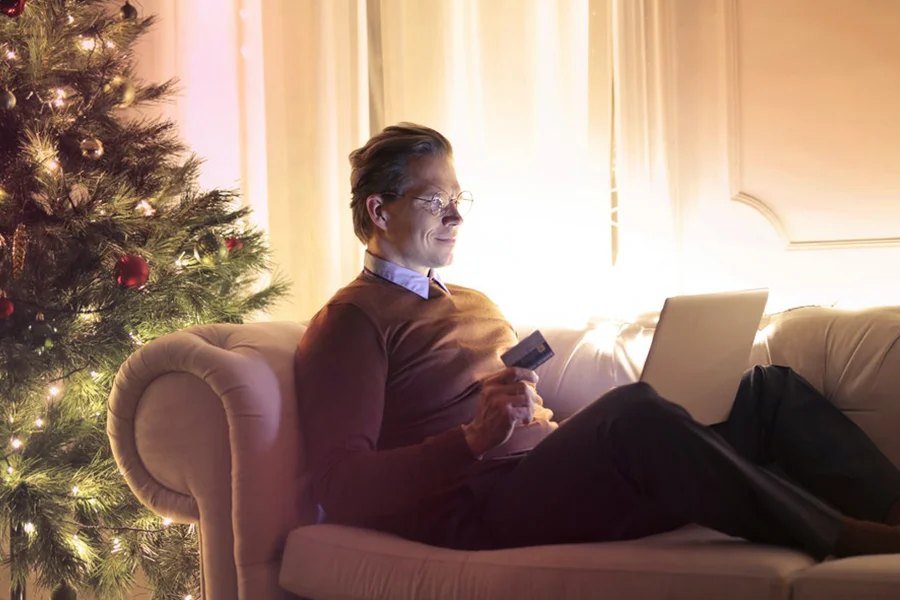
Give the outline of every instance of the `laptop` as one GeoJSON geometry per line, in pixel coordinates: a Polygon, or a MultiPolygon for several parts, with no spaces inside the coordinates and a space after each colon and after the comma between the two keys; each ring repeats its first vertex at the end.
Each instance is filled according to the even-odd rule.
{"type": "Polygon", "coordinates": [[[649,384],[663,397],[684,407],[694,419],[706,425],[727,421],[742,376],[749,366],[748,362],[753,343],[765,308],[769,293],[767,288],[710,294],[677,296],[668,298],[663,306],[640,379],[649,384]]]}

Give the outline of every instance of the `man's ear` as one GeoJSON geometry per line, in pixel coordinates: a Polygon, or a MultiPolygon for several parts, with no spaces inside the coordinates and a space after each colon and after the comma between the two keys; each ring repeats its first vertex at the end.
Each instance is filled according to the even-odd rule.
{"type": "Polygon", "coordinates": [[[374,194],[366,197],[366,207],[371,220],[380,230],[386,230],[389,216],[384,209],[384,202],[383,197],[379,194],[374,194]]]}

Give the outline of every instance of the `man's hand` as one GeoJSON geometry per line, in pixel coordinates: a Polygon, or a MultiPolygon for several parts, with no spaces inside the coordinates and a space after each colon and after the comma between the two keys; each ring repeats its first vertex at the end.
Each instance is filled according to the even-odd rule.
{"type": "Polygon", "coordinates": [[[469,424],[463,426],[466,441],[474,454],[479,457],[508,440],[517,426],[529,424],[534,418],[535,406],[542,404],[534,388],[539,378],[534,371],[516,367],[510,367],[488,377],[483,381],[476,416],[469,424]]]}

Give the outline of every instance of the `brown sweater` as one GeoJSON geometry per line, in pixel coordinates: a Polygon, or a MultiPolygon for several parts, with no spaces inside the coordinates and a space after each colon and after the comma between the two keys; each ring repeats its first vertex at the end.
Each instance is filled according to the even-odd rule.
{"type": "Polygon", "coordinates": [[[419,507],[421,503],[459,485],[467,474],[480,468],[466,443],[460,426],[474,418],[481,379],[504,368],[499,355],[516,343],[515,332],[496,306],[482,293],[459,286],[448,286],[452,294],[440,293],[426,300],[404,288],[364,271],[358,278],[341,290],[315,315],[299,345],[295,360],[296,386],[308,468],[312,476],[312,491],[330,522],[366,524],[419,507]]]}

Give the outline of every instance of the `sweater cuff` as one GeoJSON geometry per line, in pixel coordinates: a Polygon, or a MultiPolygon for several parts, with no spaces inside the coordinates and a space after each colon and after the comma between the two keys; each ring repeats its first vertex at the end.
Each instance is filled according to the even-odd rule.
{"type": "Polygon", "coordinates": [[[444,433],[429,439],[426,443],[438,468],[462,469],[478,462],[478,458],[473,453],[466,441],[464,432],[462,427],[457,427],[444,433]]]}

